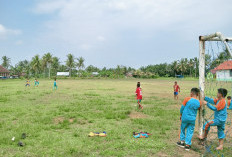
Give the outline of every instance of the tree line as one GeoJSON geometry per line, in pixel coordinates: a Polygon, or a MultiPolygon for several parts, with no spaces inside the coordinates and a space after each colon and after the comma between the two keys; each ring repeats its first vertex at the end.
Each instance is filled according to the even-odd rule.
{"type": "MultiPolygon", "coordinates": [[[[10,70],[11,75],[15,75],[27,77],[42,77],[46,78],[55,77],[58,72],[69,72],[70,77],[89,77],[93,76],[93,72],[97,73],[98,78],[99,77],[121,78],[126,76],[130,77],[141,78],[146,78],[169,77],[175,77],[179,75],[191,77],[199,77],[199,59],[196,57],[188,59],[189,58],[183,58],[179,60],[174,61],[171,63],[165,63],[143,66],[138,69],[126,66],[118,65],[114,68],[107,68],[105,67],[101,69],[95,66],[91,65],[85,67],[85,58],[81,57],[76,58],[73,54],[67,54],[65,64],[61,64],[60,59],[50,53],[46,53],[41,58],[39,55],[35,55],[31,60],[26,60],[20,61],[14,66],[11,65],[11,60],[9,57],[5,56],[2,57],[2,66],[10,70]]],[[[206,53],[205,60],[206,58],[206,72],[210,72],[209,71],[225,61],[231,59],[229,52],[225,50],[217,55],[216,57],[206,53]]]]}

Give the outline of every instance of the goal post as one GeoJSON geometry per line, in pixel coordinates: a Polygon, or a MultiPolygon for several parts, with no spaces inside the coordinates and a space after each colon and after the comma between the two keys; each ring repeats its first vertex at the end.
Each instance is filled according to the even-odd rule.
{"type": "MultiPolygon", "coordinates": [[[[200,99],[201,103],[204,99],[205,95],[205,75],[206,77],[205,70],[205,42],[208,41],[220,41],[224,43],[226,48],[232,57],[232,55],[231,51],[227,43],[228,41],[232,41],[232,38],[227,38],[223,36],[220,32],[216,32],[216,33],[204,36],[200,36],[199,39],[199,83],[200,95],[200,99]]],[[[203,133],[203,129],[204,115],[203,110],[204,112],[205,107],[203,104],[199,112],[198,125],[199,135],[202,135],[203,133]]]]}

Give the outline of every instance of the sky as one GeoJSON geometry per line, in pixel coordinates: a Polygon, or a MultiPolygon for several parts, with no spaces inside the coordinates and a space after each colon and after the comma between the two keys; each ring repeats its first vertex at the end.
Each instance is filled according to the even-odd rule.
{"type": "Polygon", "coordinates": [[[167,63],[184,58],[198,57],[199,49],[199,45],[198,41],[199,35],[205,35],[217,32],[221,32],[226,36],[232,37],[232,22],[231,18],[232,0],[130,0],[0,0],[0,57],[5,55],[11,58],[12,65],[16,64],[19,60],[30,59],[37,54],[41,56],[48,52],[59,58],[64,65],[67,54],[71,53],[76,57],[85,57],[85,66],[92,65],[99,67],[114,67],[118,65],[130,66],[136,68],[152,64],[167,63]]]}

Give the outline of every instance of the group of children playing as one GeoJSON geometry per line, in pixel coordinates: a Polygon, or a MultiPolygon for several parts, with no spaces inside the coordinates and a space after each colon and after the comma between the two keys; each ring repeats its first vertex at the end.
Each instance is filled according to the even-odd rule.
{"type": "MultiPolygon", "coordinates": [[[[212,120],[207,121],[203,126],[203,133],[199,138],[200,140],[204,142],[205,141],[210,130],[211,125],[212,126],[217,126],[217,130],[219,142],[219,146],[215,149],[218,150],[223,150],[223,144],[225,136],[224,129],[225,131],[225,123],[227,119],[227,109],[228,109],[232,110],[231,100],[231,96],[228,96],[226,102],[227,90],[223,88],[219,88],[217,93],[217,97],[216,99],[212,99],[208,97],[204,97],[204,101],[200,103],[200,90],[197,88],[192,88],[190,92],[190,97],[186,97],[183,102],[180,109],[180,119],[181,123],[180,132],[180,141],[176,143],[179,146],[185,148],[185,150],[189,151],[191,147],[193,134],[194,134],[195,124],[198,109],[199,111],[203,105],[205,105],[214,112],[214,119],[212,120]]],[[[142,95],[142,91],[140,86],[140,82],[137,83],[136,93],[137,101],[139,109],[143,109],[143,106],[141,105],[142,95]]],[[[180,88],[176,81],[173,86],[174,90],[174,99],[178,99],[178,93],[180,92],[180,88]]]]}
{"type": "MultiPolygon", "coordinates": [[[[56,88],[56,91],[58,87],[57,84],[56,77],[54,80],[53,89],[55,90],[56,88]]],[[[35,79],[34,84],[35,87],[38,87],[39,86],[39,82],[38,79],[35,79]]],[[[28,85],[30,88],[30,80],[28,79],[27,78],[25,86],[27,87],[28,85]]]]}

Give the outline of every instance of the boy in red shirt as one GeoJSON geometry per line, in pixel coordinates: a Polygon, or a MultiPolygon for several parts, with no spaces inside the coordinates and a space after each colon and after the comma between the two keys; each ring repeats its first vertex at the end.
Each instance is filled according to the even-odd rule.
{"type": "Polygon", "coordinates": [[[143,106],[141,105],[142,97],[142,91],[140,87],[140,82],[137,83],[137,88],[135,93],[136,93],[137,98],[137,102],[139,106],[139,109],[143,109],[143,106]]]}
{"type": "Polygon", "coordinates": [[[174,99],[177,99],[178,101],[178,92],[180,92],[180,88],[178,84],[177,85],[177,81],[176,80],[173,87],[174,89],[174,99]]]}

